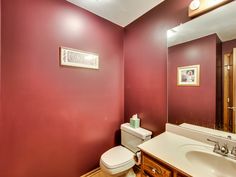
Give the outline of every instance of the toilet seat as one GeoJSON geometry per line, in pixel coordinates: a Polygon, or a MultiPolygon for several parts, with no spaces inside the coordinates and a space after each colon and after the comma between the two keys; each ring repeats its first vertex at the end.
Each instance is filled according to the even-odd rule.
{"type": "Polygon", "coordinates": [[[126,148],[122,146],[116,146],[105,152],[101,157],[101,161],[103,165],[107,168],[112,169],[121,167],[132,162],[134,163],[134,153],[129,150],[126,148]]]}
{"type": "Polygon", "coordinates": [[[130,169],[135,165],[135,161],[133,157],[135,155],[131,151],[122,146],[117,146],[107,151],[101,156],[100,161],[100,166],[102,170],[111,175],[116,175],[126,171],[130,169]]]}

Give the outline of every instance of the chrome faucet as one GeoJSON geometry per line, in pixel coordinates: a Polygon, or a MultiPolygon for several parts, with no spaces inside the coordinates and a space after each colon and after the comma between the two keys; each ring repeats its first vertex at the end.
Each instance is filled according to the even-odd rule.
{"type": "Polygon", "coordinates": [[[227,145],[225,142],[224,146],[223,144],[220,150],[221,152],[222,153],[226,155],[229,153],[229,150],[227,145]]]}
{"type": "Polygon", "coordinates": [[[228,147],[226,143],[220,147],[220,145],[218,141],[210,140],[212,139],[208,139],[206,140],[214,143],[215,143],[213,152],[217,153],[221,155],[228,156],[226,155],[230,152],[229,151],[228,147]]]}
{"type": "Polygon", "coordinates": [[[214,152],[221,155],[228,157],[228,158],[236,160],[236,146],[233,147],[230,153],[229,152],[228,146],[227,143],[223,143],[225,144],[221,146],[220,145],[218,141],[210,140],[212,139],[208,139],[206,140],[214,143],[215,143],[213,151],[214,152]]]}
{"type": "Polygon", "coordinates": [[[214,150],[212,151],[216,152],[220,151],[221,148],[220,147],[219,142],[209,139],[206,140],[214,143],[215,143],[214,148],[214,150]]]}
{"type": "Polygon", "coordinates": [[[231,155],[232,155],[236,157],[236,147],[234,146],[231,151],[231,155]]]}

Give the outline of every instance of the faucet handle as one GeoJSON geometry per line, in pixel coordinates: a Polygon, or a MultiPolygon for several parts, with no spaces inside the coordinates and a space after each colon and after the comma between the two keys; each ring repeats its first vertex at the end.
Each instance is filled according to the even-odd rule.
{"type": "Polygon", "coordinates": [[[235,156],[236,156],[236,146],[234,146],[231,151],[231,154],[235,156]]]}
{"type": "Polygon", "coordinates": [[[214,151],[218,151],[221,150],[220,146],[218,141],[210,140],[212,139],[207,139],[207,141],[215,143],[214,147],[214,151]]]}
{"type": "Polygon", "coordinates": [[[226,142],[224,145],[222,145],[221,149],[220,149],[223,154],[228,154],[229,152],[229,150],[226,142]]]}

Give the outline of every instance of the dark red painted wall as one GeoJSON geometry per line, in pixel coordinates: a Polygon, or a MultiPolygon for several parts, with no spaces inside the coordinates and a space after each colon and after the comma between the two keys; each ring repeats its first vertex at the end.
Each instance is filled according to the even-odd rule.
{"type": "Polygon", "coordinates": [[[222,53],[222,43],[218,36],[216,34],[216,118],[215,127],[212,128],[216,128],[222,130],[223,126],[223,84],[222,86],[223,81],[222,72],[223,72],[222,53]]]}
{"type": "Polygon", "coordinates": [[[169,123],[175,123],[179,124],[184,122],[199,125],[203,125],[209,127],[214,127],[215,123],[216,109],[216,54],[217,40],[218,40],[216,35],[212,35],[195,40],[171,47],[169,48],[168,53],[168,119],[169,123]],[[183,87],[177,86],[177,67],[182,66],[195,65],[200,64],[200,87],[183,87]]]}
{"type": "Polygon", "coordinates": [[[146,14],[125,28],[124,50],[125,66],[125,121],[129,121],[129,119],[133,114],[137,113],[141,119],[141,126],[150,130],[156,135],[164,131],[167,120],[167,81],[166,83],[167,75],[167,55],[166,30],[172,28],[188,20],[188,6],[191,0],[183,0],[179,1],[167,0],[160,5],[156,7],[146,14]]]}
{"type": "Polygon", "coordinates": [[[222,55],[224,55],[224,54],[232,52],[232,49],[235,48],[236,48],[236,39],[232,40],[225,42],[222,43],[222,55]]]}
{"type": "MultiPolygon", "coordinates": [[[[1,112],[2,114],[1,107],[2,107],[1,104],[2,97],[1,96],[1,49],[2,47],[1,42],[2,44],[1,35],[1,23],[2,15],[1,16],[2,12],[1,8],[2,10],[1,0],[0,1],[0,123],[1,121],[1,112]]],[[[1,122],[0,124],[0,130],[1,128],[1,122]]]]}
{"type": "MultiPolygon", "coordinates": [[[[0,94],[1,92],[1,42],[2,44],[1,37],[1,17],[2,19],[1,10],[1,0],[0,1],[0,94]]],[[[1,113],[1,95],[0,97],[0,113],[1,113]]],[[[1,115],[1,114],[0,114],[0,115],[1,115]]]]}
{"type": "Polygon", "coordinates": [[[64,0],[2,0],[2,89],[3,117],[1,121],[1,134],[5,136],[1,138],[0,161],[0,177],[78,177],[98,166],[100,155],[105,151],[115,145],[115,137],[120,125],[123,121],[123,29],[69,3],[64,0]],[[100,57],[100,70],[62,67],[59,66],[59,46],[63,46],[98,53],[100,57]]]}

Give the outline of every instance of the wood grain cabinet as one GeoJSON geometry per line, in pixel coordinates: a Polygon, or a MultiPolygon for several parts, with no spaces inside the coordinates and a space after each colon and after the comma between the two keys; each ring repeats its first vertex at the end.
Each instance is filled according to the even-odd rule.
{"type": "Polygon", "coordinates": [[[192,177],[181,172],[177,169],[175,169],[157,159],[152,157],[148,155],[143,152],[142,153],[142,160],[141,167],[142,177],[192,177]]]}

